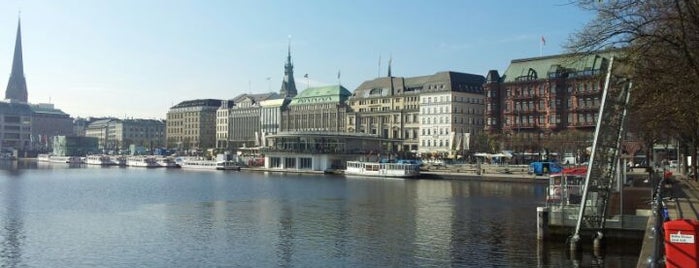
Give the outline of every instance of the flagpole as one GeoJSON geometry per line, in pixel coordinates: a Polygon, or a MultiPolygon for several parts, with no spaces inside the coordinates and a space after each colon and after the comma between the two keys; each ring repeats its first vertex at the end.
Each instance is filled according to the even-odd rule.
{"type": "Polygon", "coordinates": [[[540,57],[543,56],[543,42],[540,42],[540,56],[539,54],[540,57]]]}
{"type": "Polygon", "coordinates": [[[544,46],[546,41],[545,40],[544,36],[542,34],[540,42],[540,57],[543,56],[543,46],[544,46]]]}

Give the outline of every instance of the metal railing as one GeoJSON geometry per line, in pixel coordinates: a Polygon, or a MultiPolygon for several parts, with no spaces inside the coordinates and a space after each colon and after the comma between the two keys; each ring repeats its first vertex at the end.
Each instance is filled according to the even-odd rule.
{"type": "Polygon", "coordinates": [[[667,220],[669,220],[668,212],[664,202],[665,198],[670,195],[664,191],[666,182],[664,177],[659,175],[655,172],[651,172],[649,175],[649,180],[651,180],[651,185],[656,185],[652,189],[652,217],[654,217],[654,222],[651,228],[648,232],[649,237],[653,242],[653,247],[651,255],[648,261],[648,267],[665,267],[664,262],[664,240],[663,223],[667,220]]]}

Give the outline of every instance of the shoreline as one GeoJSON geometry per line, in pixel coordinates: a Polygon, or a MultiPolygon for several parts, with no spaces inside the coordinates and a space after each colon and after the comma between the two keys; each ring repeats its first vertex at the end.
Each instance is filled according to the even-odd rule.
{"type": "MultiPolygon", "coordinates": [[[[506,173],[502,172],[502,167],[495,167],[490,167],[484,168],[482,174],[477,174],[475,169],[457,168],[456,170],[445,168],[441,168],[437,170],[432,170],[422,171],[419,177],[407,179],[424,180],[451,180],[474,181],[512,182],[521,183],[537,183],[548,184],[548,175],[539,176],[530,174],[517,169],[510,173],[506,173]]],[[[327,174],[323,171],[306,170],[272,169],[256,167],[241,167],[240,171],[261,172],[287,173],[300,174],[326,175],[331,176],[345,176],[341,174],[327,174]]],[[[37,158],[21,158],[13,161],[37,161],[37,158]]]]}
{"type": "MultiPolygon", "coordinates": [[[[508,182],[529,183],[544,183],[548,184],[548,176],[537,176],[524,173],[525,174],[515,173],[510,174],[486,173],[481,175],[456,172],[432,171],[421,171],[420,177],[412,178],[408,178],[406,179],[425,180],[467,180],[490,181],[508,182]]],[[[285,173],[304,174],[310,174],[334,176],[345,176],[341,174],[326,174],[322,171],[302,170],[274,169],[242,167],[240,171],[265,172],[285,173]]]]}

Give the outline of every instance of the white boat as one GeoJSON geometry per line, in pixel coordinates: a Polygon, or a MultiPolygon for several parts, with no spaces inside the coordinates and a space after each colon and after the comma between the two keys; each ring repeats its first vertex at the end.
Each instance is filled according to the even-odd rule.
{"type": "Polygon", "coordinates": [[[419,165],[411,163],[384,163],[372,162],[352,161],[348,161],[346,170],[344,171],[345,175],[373,176],[378,177],[397,177],[402,178],[415,177],[420,175],[419,165]]]}
{"type": "Polygon", "coordinates": [[[118,155],[110,158],[112,165],[121,166],[127,166],[127,157],[122,155],[118,155]]]}
{"type": "Polygon", "coordinates": [[[240,166],[236,162],[232,161],[219,161],[211,160],[191,159],[179,158],[175,161],[181,168],[186,169],[192,169],[215,170],[240,170],[240,166]]]}
{"type": "Polygon", "coordinates": [[[45,162],[49,162],[51,157],[51,155],[49,154],[38,154],[37,157],[37,161],[45,162]]]}
{"type": "Polygon", "coordinates": [[[155,158],[160,167],[173,168],[177,168],[181,167],[174,161],[176,160],[170,157],[158,157],[160,158],[155,158]]]}
{"type": "Polygon", "coordinates": [[[59,163],[78,164],[82,164],[83,162],[81,157],[77,156],[57,156],[50,154],[41,154],[37,155],[37,160],[43,162],[59,163]]]}
{"type": "Polygon", "coordinates": [[[61,163],[76,164],[81,164],[83,163],[83,159],[81,157],[77,156],[69,156],[57,157],[53,156],[51,161],[53,162],[53,158],[57,158],[57,161],[61,163]]]}
{"type": "Polygon", "coordinates": [[[114,165],[110,156],[106,155],[88,155],[85,160],[85,163],[89,165],[96,165],[107,166],[114,165]]]}
{"type": "Polygon", "coordinates": [[[150,156],[131,156],[126,159],[126,165],[130,167],[143,167],[150,168],[161,167],[161,166],[154,157],[150,156]]]}

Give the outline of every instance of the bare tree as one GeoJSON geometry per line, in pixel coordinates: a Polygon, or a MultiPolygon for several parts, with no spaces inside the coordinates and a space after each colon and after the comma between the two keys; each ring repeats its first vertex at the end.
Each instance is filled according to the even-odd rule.
{"type": "Polygon", "coordinates": [[[648,146],[667,137],[673,137],[690,145],[695,175],[697,164],[697,144],[699,140],[699,112],[695,107],[699,100],[699,0],[618,0],[610,1],[588,0],[575,1],[581,8],[595,12],[597,16],[582,29],[571,37],[567,46],[573,52],[589,52],[612,47],[623,48],[630,66],[633,83],[631,125],[648,146]]]}

